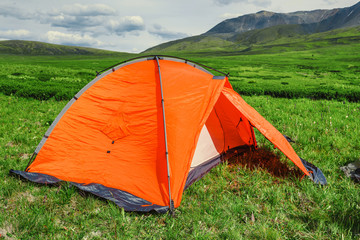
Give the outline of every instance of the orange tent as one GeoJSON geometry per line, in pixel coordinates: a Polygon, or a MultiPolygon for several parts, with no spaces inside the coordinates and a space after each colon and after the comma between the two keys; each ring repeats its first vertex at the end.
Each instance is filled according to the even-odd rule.
{"type": "Polygon", "coordinates": [[[201,177],[220,162],[222,156],[230,149],[257,147],[253,127],[257,129],[315,182],[326,184],[325,178],[319,169],[299,157],[284,136],[251,107],[232,89],[226,74],[184,59],[164,56],[153,56],[133,59],[112,67],[89,83],[67,104],[54,121],[35,150],[34,156],[25,171],[10,171],[37,183],[55,183],[59,181],[67,181],[81,189],[115,202],[119,206],[129,211],[146,211],[155,210],[161,213],[179,207],[184,189],[201,177]],[[210,71],[222,74],[215,77],[210,71]]]}

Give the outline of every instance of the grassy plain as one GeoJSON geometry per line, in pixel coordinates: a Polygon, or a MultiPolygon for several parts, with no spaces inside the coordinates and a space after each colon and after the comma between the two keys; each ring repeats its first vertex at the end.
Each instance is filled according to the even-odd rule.
{"type": "Polygon", "coordinates": [[[100,59],[95,57],[40,57],[0,56],[0,178],[0,237],[19,239],[111,239],[115,238],[210,239],[360,239],[360,186],[344,176],[338,167],[360,158],[360,139],[358,135],[360,128],[359,79],[360,61],[355,53],[359,48],[358,44],[301,51],[291,51],[273,54],[243,55],[196,53],[185,55],[191,59],[229,73],[234,88],[245,95],[244,99],[282,132],[295,140],[293,147],[300,156],[322,169],[328,181],[328,186],[317,186],[307,179],[300,181],[301,176],[292,163],[271,146],[268,141],[256,132],[261,149],[257,154],[234,157],[214,169],[202,179],[185,191],[182,204],[176,211],[176,218],[167,215],[130,213],[125,212],[112,203],[78,191],[65,183],[51,187],[30,183],[8,175],[10,169],[24,169],[31,155],[47,128],[72,96],[101,70],[125,59],[108,57],[100,59]],[[325,90],[331,94],[334,90],[339,95],[320,95],[325,90]],[[282,172],[270,167],[276,165],[282,172]],[[34,94],[26,95],[29,88],[34,94]]]}
{"type": "MultiPolygon", "coordinates": [[[[313,48],[306,50],[297,51],[295,47],[289,47],[284,51],[278,50],[274,53],[251,54],[240,54],[236,52],[205,52],[181,53],[170,53],[170,55],[188,58],[230,74],[230,80],[235,90],[244,95],[267,95],[275,97],[296,98],[308,97],[314,99],[343,100],[355,102],[360,101],[360,58],[356,53],[360,48],[360,43],[327,45],[320,48],[313,48]]],[[[23,57],[7,55],[0,55],[0,91],[7,95],[11,94],[23,97],[29,97],[42,100],[53,98],[60,100],[70,100],[80,88],[96,76],[96,72],[133,56],[124,54],[115,58],[110,56],[104,56],[100,58],[95,56],[83,57],[65,56],[47,57],[31,56],[23,57]]]]}

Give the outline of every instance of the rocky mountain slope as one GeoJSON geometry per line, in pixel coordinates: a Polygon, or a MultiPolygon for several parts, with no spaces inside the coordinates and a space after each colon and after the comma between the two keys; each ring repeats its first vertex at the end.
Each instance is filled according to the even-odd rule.
{"type": "Polygon", "coordinates": [[[327,10],[300,11],[289,13],[277,13],[265,11],[261,11],[257,13],[240,16],[236,18],[228,19],[218,24],[205,33],[200,35],[177,40],[161,44],[144,51],[147,53],[173,51],[196,51],[207,50],[232,49],[239,49],[248,47],[253,44],[261,43],[263,44],[270,41],[275,41],[282,38],[294,37],[317,33],[325,32],[338,29],[360,26],[360,2],[350,7],[327,10]]]}

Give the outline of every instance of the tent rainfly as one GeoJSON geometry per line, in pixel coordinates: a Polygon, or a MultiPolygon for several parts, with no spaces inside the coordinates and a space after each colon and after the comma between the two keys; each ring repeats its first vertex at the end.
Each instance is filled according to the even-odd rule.
{"type": "Polygon", "coordinates": [[[326,180],[320,169],[300,158],[290,145],[287,138],[283,135],[240,97],[233,89],[226,74],[203,65],[180,58],[165,56],[147,56],[128,60],[105,70],[90,82],[73,97],[52,123],[37,147],[25,171],[13,170],[9,171],[36,183],[51,184],[66,180],[80,189],[112,201],[127,211],[140,211],[147,212],[153,210],[162,213],[179,208],[184,190],[218,164],[228,150],[253,148],[257,146],[253,128],[257,129],[282,152],[315,183],[326,184],[326,180]],[[216,77],[210,71],[222,74],[216,77]]]}

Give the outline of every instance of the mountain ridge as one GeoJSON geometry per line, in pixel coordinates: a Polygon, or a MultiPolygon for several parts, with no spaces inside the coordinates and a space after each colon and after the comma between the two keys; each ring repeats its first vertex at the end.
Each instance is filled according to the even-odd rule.
{"type": "Polygon", "coordinates": [[[360,26],[360,1],[352,6],[344,8],[338,8],[327,10],[298,11],[289,13],[277,13],[263,10],[256,13],[243,15],[238,17],[225,20],[216,25],[208,31],[199,35],[167,42],[147,49],[142,53],[148,53],[172,51],[193,51],[195,43],[197,50],[227,48],[231,47],[237,50],[248,47],[252,44],[263,43],[276,40],[278,38],[300,36],[330,31],[338,29],[360,26]]]}
{"type": "Polygon", "coordinates": [[[228,33],[230,32],[235,33],[239,33],[257,29],[261,29],[278,25],[299,24],[309,24],[319,22],[337,13],[337,9],[332,10],[322,10],[304,11],[300,11],[289,13],[281,13],[271,12],[263,10],[256,13],[243,15],[235,18],[225,20],[216,25],[204,34],[228,33]]]}

